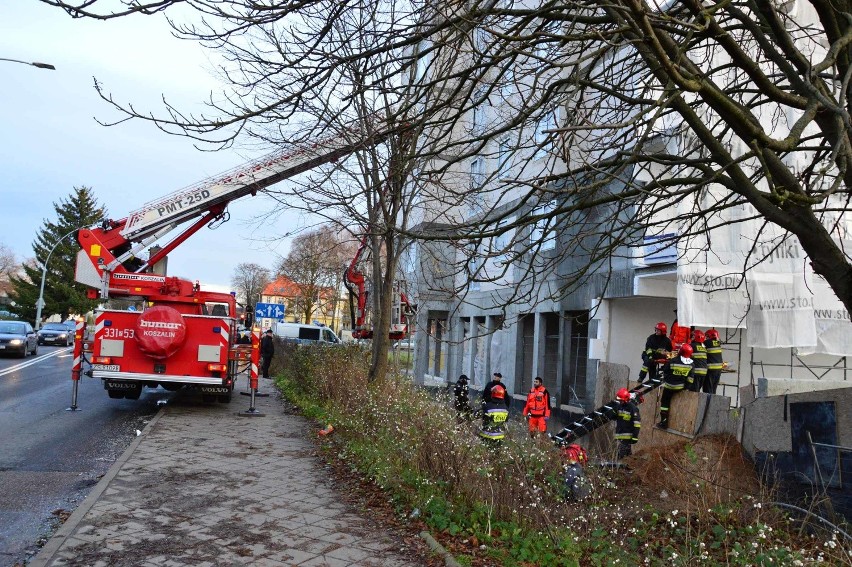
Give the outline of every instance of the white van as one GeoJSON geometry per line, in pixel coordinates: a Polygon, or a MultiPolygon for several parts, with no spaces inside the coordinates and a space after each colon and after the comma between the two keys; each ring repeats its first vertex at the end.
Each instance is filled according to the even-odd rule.
{"type": "Polygon", "coordinates": [[[310,344],[316,343],[323,344],[339,344],[340,340],[330,328],[314,325],[295,323],[276,323],[273,329],[274,334],[282,340],[310,344]]]}

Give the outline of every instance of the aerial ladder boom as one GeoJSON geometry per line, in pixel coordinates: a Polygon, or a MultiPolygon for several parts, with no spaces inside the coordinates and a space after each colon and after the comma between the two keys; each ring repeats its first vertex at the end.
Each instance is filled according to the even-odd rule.
{"type": "MultiPolygon", "coordinates": [[[[82,248],[77,257],[76,281],[101,290],[100,296],[107,299],[111,294],[126,295],[144,295],[161,293],[166,277],[147,273],[154,264],[203,227],[224,220],[226,207],[232,201],[248,195],[254,195],[260,190],[293,176],[323,164],[332,162],[352,152],[365,143],[358,137],[358,131],[354,130],[272,153],[143,205],[123,219],[105,221],[99,228],[79,230],[78,240],[82,248]],[[196,220],[144,263],[135,259],[139,253],[182,224],[192,219],[196,220]]],[[[177,292],[172,281],[170,295],[186,295],[185,290],[177,292]]],[[[381,140],[384,136],[377,136],[374,140],[381,140]]],[[[187,288],[186,282],[180,288],[187,288]]]]}

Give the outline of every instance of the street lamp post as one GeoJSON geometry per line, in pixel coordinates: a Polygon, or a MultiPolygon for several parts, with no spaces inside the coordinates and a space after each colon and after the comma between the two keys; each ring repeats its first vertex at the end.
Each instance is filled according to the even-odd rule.
{"type": "Polygon", "coordinates": [[[39,68],[46,69],[55,70],[55,67],[51,64],[39,62],[29,62],[15,59],[5,58],[0,58],[0,61],[14,62],[32,66],[39,68]]]}
{"type": "Polygon", "coordinates": [[[35,329],[38,331],[41,327],[41,315],[44,304],[43,294],[44,290],[47,267],[51,256],[57,246],[73,233],[80,229],[78,228],[74,228],[57,240],[49,252],[47,258],[42,265],[42,271],[39,295],[36,306],[36,312],[35,329]]]}

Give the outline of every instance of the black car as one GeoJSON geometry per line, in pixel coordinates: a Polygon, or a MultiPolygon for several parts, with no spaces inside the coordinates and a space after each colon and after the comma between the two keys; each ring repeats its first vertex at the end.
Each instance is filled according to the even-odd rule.
{"type": "Polygon", "coordinates": [[[61,345],[68,346],[72,344],[74,336],[73,332],[69,331],[68,326],[63,323],[45,323],[38,332],[38,344],[43,345],[61,345]]]}
{"type": "Polygon", "coordinates": [[[0,321],[0,354],[11,353],[25,358],[29,352],[37,356],[38,346],[38,336],[29,323],[18,321],[0,321]]]}

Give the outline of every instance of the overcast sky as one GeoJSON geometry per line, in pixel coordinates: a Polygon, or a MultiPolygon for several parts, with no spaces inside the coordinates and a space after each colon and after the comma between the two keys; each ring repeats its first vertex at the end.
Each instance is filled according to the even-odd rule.
{"type": "MultiPolygon", "coordinates": [[[[120,102],[130,102],[139,110],[161,111],[161,95],[180,108],[198,111],[211,90],[217,90],[217,80],[210,72],[210,56],[195,44],[173,38],[162,16],[125,18],[105,22],[74,20],[60,10],[29,0],[1,0],[0,5],[0,57],[55,64],[55,71],[0,60],[1,103],[0,108],[0,242],[10,247],[20,259],[33,257],[32,242],[44,219],[55,220],[53,203],[67,197],[75,186],[89,186],[114,219],[122,218],[143,204],[245,162],[259,154],[236,150],[212,153],[196,150],[190,140],[161,133],[153,124],[134,121],[107,129],[94,120],[108,121],[120,115],[99,97],[93,87],[95,77],[120,102]]],[[[297,214],[285,216],[274,226],[259,226],[253,216],[272,207],[271,201],[260,196],[244,198],[230,205],[231,221],[214,230],[203,229],[169,256],[169,273],[209,285],[229,287],[234,267],[241,262],[253,262],[272,268],[278,254],[286,254],[288,242],[268,243],[269,236],[286,233],[302,222],[297,214]]]]}

